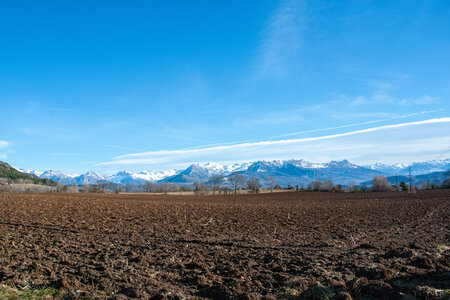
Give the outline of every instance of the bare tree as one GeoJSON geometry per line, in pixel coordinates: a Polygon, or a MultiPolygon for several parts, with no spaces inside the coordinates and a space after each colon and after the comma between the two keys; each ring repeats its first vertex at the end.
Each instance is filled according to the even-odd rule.
{"type": "Polygon", "coordinates": [[[143,187],[144,192],[149,193],[152,191],[152,182],[147,180],[144,184],[143,187]]]}
{"type": "Polygon", "coordinates": [[[115,189],[117,185],[118,184],[113,183],[115,182],[108,181],[106,184],[106,188],[105,186],[106,190],[107,190],[111,192],[113,192],[115,189]]]}
{"type": "Polygon", "coordinates": [[[100,193],[104,193],[107,183],[106,181],[102,180],[98,180],[97,183],[97,192],[100,193]]]}
{"type": "Polygon", "coordinates": [[[246,180],[244,176],[242,174],[236,173],[234,173],[229,176],[228,175],[228,179],[233,190],[236,195],[238,189],[242,188],[245,184],[246,180]]]}
{"type": "Polygon", "coordinates": [[[377,175],[379,176],[374,176],[372,180],[372,187],[373,191],[378,192],[390,191],[391,189],[391,185],[388,181],[386,177],[382,175],[377,175]]]}
{"type": "Polygon", "coordinates": [[[57,182],[56,187],[57,192],[61,192],[64,191],[64,186],[59,182],[57,182]]]}
{"type": "Polygon", "coordinates": [[[194,191],[195,195],[205,195],[208,191],[209,190],[207,185],[201,183],[195,182],[194,185],[194,191]]]}
{"type": "Polygon", "coordinates": [[[356,190],[357,188],[355,184],[356,183],[348,183],[346,186],[346,187],[345,191],[348,192],[355,192],[355,188],[356,190]]]}
{"type": "Polygon", "coordinates": [[[332,191],[334,187],[334,185],[331,179],[326,179],[328,180],[325,180],[321,183],[320,188],[321,191],[332,191]]]}
{"type": "Polygon", "coordinates": [[[159,184],[154,182],[152,182],[150,186],[150,190],[153,194],[154,193],[158,192],[159,188],[159,184]]]}
{"type": "Polygon", "coordinates": [[[72,188],[73,192],[78,192],[78,185],[75,180],[73,184],[72,183],[72,188]]]}
{"type": "Polygon", "coordinates": [[[126,193],[128,193],[132,192],[133,186],[134,185],[130,182],[126,182],[124,188],[126,193]]]}
{"type": "Polygon", "coordinates": [[[266,182],[268,185],[271,191],[272,193],[273,191],[273,189],[276,183],[275,182],[275,178],[272,176],[266,176],[265,181],[266,179],[266,182]]]}
{"type": "Polygon", "coordinates": [[[170,183],[164,182],[163,181],[160,185],[160,192],[164,193],[166,196],[167,194],[170,190],[170,183]]]}
{"type": "Polygon", "coordinates": [[[420,190],[426,190],[430,188],[431,184],[428,182],[424,180],[422,180],[417,187],[420,190]]]}
{"type": "Polygon", "coordinates": [[[174,183],[170,184],[170,191],[173,192],[179,192],[180,190],[180,186],[174,183]]]}
{"type": "Polygon", "coordinates": [[[254,177],[251,177],[247,182],[247,187],[255,193],[258,193],[260,188],[261,188],[261,184],[258,178],[254,177]]]}
{"type": "Polygon", "coordinates": [[[91,191],[91,187],[88,183],[84,183],[83,186],[83,192],[85,193],[89,193],[91,191]]]}
{"type": "Polygon", "coordinates": [[[64,192],[72,193],[76,193],[80,192],[78,190],[78,186],[75,181],[71,186],[64,186],[63,189],[64,192]]]}
{"type": "Polygon", "coordinates": [[[315,180],[317,181],[313,181],[308,184],[308,189],[315,191],[319,191],[321,188],[322,182],[319,180],[315,180]]]}
{"type": "Polygon", "coordinates": [[[213,194],[215,194],[216,190],[220,191],[220,188],[224,180],[223,176],[219,175],[214,175],[209,179],[208,184],[209,182],[212,186],[213,190],[213,194]]]}
{"type": "Polygon", "coordinates": [[[200,190],[200,183],[196,182],[193,183],[194,187],[194,194],[197,195],[199,194],[200,190]]]}
{"type": "Polygon", "coordinates": [[[226,196],[230,191],[229,188],[226,186],[224,186],[223,188],[223,192],[226,196]]]}

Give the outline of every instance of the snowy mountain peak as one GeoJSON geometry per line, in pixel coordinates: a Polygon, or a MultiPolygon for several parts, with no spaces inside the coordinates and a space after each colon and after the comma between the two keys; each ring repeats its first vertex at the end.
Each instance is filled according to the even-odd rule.
{"type": "Polygon", "coordinates": [[[196,163],[187,168],[191,170],[195,169],[199,170],[201,169],[206,172],[218,174],[223,175],[227,175],[233,172],[245,170],[250,164],[251,163],[244,163],[240,164],[236,163],[232,165],[224,165],[212,162],[209,162],[205,163],[201,163],[203,164],[196,163]]]}
{"type": "Polygon", "coordinates": [[[399,172],[406,167],[408,166],[404,164],[397,164],[391,165],[379,163],[375,163],[375,164],[364,166],[366,168],[373,170],[379,171],[386,174],[395,174],[399,172]]]}
{"type": "Polygon", "coordinates": [[[124,184],[129,182],[137,184],[142,184],[148,181],[152,182],[154,181],[158,181],[162,179],[175,174],[176,172],[174,169],[169,171],[142,171],[135,173],[130,172],[126,171],[121,171],[113,175],[107,177],[107,180],[115,183],[119,183],[124,184]]]}
{"type": "Polygon", "coordinates": [[[320,168],[324,168],[325,166],[324,164],[318,163],[312,163],[302,159],[298,160],[291,159],[291,160],[286,161],[297,167],[304,168],[313,169],[320,168]]]}
{"type": "Polygon", "coordinates": [[[36,176],[42,179],[49,179],[60,183],[64,185],[70,185],[74,183],[75,179],[78,175],[76,174],[72,174],[60,171],[50,170],[46,170],[48,171],[41,172],[41,174],[36,176]]]}
{"type": "Polygon", "coordinates": [[[198,164],[198,166],[199,166],[206,169],[210,171],[220,172],[224,172],[225,170],[225,166],[223,165],[211,162],[207,162],[209,163],[202,164],[198,164]]]}
{"type": "Polygon", "coordinates": [[[349,161],[345,159],[341,161],[332,161],[326,164],[325,165],[325,166],[333,168],[356,168],[360,167],[356,165],[349,162],[349,161]]]}
{"type": "Polygon", "coordinates": [[[98,173],[93,171],[90,171],[86,173],[83,175],[90,176],[102,177],[103,176],[98,173]]]}
{"type": "Polygon", "coordinates": [[[45,172],[29,169],[25,170],[21,169],[19,169],[21,172],[37,176],[39,177],[40,175],[44,173],[45,172]]]}
{"type": "MultiPolygon", "coordinates": [[[[38,175],[42,178],[45,178],[53,176],[66,177],[74,178],[75,177],[79,175],[77,174],[71,174],[66,172],[54,170],[46,170],[48,171],[40,172],[42,174],[38,175]]],[[[36,172],[38,171],[33,171],[36,172]]]]}

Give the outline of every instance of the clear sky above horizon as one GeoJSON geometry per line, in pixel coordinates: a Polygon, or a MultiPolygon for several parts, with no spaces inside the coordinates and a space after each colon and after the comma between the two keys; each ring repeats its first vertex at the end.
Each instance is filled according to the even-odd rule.
{"type": "Polygon", "coordinates": [[[295,158],[319,162],[342,159],[361,164],[376,162],[399,163],[450,157],[450,1],[85,1],[4,1],[0,2],[0,159],[23,169],[112,172],[120,170],[159,170],[180,168],[195,162],[231,163],[245,161],[295,158]]]}

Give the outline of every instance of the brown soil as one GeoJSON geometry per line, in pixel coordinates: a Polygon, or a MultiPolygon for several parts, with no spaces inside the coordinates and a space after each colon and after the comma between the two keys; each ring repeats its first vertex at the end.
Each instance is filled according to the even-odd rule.
{"type": "Polygon", "coordinates": [[[171,299],[193,297],[224,299],[294,298],[329,299],[333,293],[336,299],[400,299],[407,296],[426,299],[447,297],[443,289],[450,289],[450,254],[449,247],[450,190],[420,192],[411,199],[407,193],[373,193],[351,194],[295,192],[252,195],[204,196],[168,196],[81,194],[0,194],[0,284],[23,287],[54,286],[78,298],[89,295],[95,298],[140,298],[171,299]]]}

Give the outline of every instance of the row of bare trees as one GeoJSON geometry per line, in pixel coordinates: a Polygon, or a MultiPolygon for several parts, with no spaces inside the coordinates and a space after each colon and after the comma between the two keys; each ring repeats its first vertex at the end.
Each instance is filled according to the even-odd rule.
{"type": "MultiPolygon", "coordinates": [[[[166,182],[158,183],[148,181],[141,185],[134,185],[130,182],[125,184],[116,184],[105,182],[99,182],[94,185],[83,184],[82,192],[97,192],[101,193],[106,191],[123,192],[127,192],[164,193],[186,191],[193,191],[199,195],[207,194],[211,192],[214,194],[218,193],[221,194],[236,193],[244,188],[252,192],[258,193],[262,187],[260,180],[255,177],[248,178],[238,173],[234,173],[226,178],[220,175],[212,175],[207,182],[195,182],[192,187],[186,186],[181,186],[174,183],[170,183],[166,182]]],[[[294,188],[290,183],[285,189],[293,189],[301,191],[354,192],[370,191],[379,192],[395,190],[398,187],[392,187],[385,176],[379,175],[372,178],[372,188],[357,186],[353,184],[349,184],[344,188],[341,184],[334,185],[333,181],[329,179],[312,181],[305,187],[297,185],[294,188]]],[[[272,176],[265,177],[265,185],[272,191],[275,189],[281,189],[272,176]]],[[[408,186],[402,181],[397,190],[407,190],[408,186]]],[[[76,182],[71,188],[70,186],[70,191],[77,190],[76,182]]],[[[424,189],[429,188],[429,185],[422,184],[424,189]]],[[[63,191],[69,191],[65,186],[63,191]]]]}
{"type": "MultiPolygon", "coordinates": [[[[211,176],[207,182],[196,182],[191,186],[165,182],[159,183],[147,181],[143,184],[137,185],[130,182],[123,184],[117,184],[110,182],[100,181],[95,184],[83,184],[81,187],[74,183],[70,186],[64,186],[59,183],[53,187],[28,185],[24,182],[20,185],[8,179],[0,179],[0,192],[72,192],[81,192],[96,193],[113,192],[117,193],[124,192],[130,193],[134,192],[157,193],[162,193],[166,194],[170,192],[192,191],[199,195],[213,193],[225,194],[236,193],[241,190],[245,189],[257,194],[262,187],[260,180],[255,177],[247,178],[239,173],[234,173],[226,178],[220,175],[211,176]]],[[[319,180],[312,181],[305,187],[297,185],[294,187],[289,183],[285,189],[294,189],[300,191],[354,192],[360,192],[371,191],[375,192],[396,191],[421,190],[439,188],[450,188],[450,170],[445,173],[447,178],[444,182],[435,184],[423,181],[414,187],[409,187],[409,185],[402,181],[397,184],[392,185],[384,175],[373,176],[371,187],[359,186],[349,183],[344,188],[341,184],[334,185],[333,181],[329,179],[323,181],[319,180]]],[[[274,177],[270,176],[266,176],[264,180],[264,185],[271,191],[282,188],[276,182],[274,177]]]]}
{"type": "MultiPolygon", "coordinates": [[[[225,178],[220,175],[215,175],[210,178],[207,183],[211,187],[214,194],[218,191],[218,192],[223,191],[228,192],[230,188],[235,194],[239,190],[247,188],[253,192],[258,193],[262,186],[258,178],[252,177],[247,180],[242,174],[234,173],[227,177],[228,184],[227,186],[223,186],[225,182],[225,178]]],[[[197,191],[197,184],[196,189],[197,191]]]]}
{"type": "Polygon", "coordinates": [[[450,188],[450,171],[445,173],[448,179],[440,184],[434,184],[426,181],[422,181],[416,186],[410,187],[406,182],[402,181],[395,185],[392,185],[385,176],[381,175],[374,176],[370,183],[372,183],[371,187],[363,186],[358,186],[351,183],[346,185],[345,189],[339,184],[334,186],[332,181],[330,180],[319,181],[319,180],[311,182],[307,187],[307,190],[316,191],[326,191],[349,192],[365,192],[369,191],[374,192],[401,191],[422,190],[442,188],[450,188]]]}
{"type": "Polygon", "coordinates": [[[388,181],[386,177],[382,175],[374,176],[372,180],[372,186],[370,189],[366,187],[362,186],[358,187],[354,184],[350,183],[345,188],[340,184],[334,185],[332,180],[328,179],[323,181],[318,180],[310,182],[307,186],[307,190],[314,191],[340,192],[358,192],[371,191],[378,192],[391,191],[392,189],[391,185],[388,181]]]}

